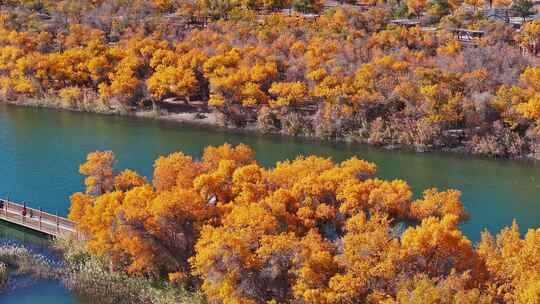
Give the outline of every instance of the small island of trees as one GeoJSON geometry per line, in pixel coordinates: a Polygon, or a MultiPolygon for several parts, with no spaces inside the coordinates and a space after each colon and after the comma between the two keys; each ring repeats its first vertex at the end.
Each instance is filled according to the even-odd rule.
{"type": "MultiPolygon", "coordinates": [[[[272,169],[257,164],[252,149],[243,145],[234,147],[227,144],[219,147],[208,147],[199,161],[180,152],[161,157],[155,162],[152,184],[132,170],[113,173],[114,154],[109,151],[91,153],[79,171],[86,176],[86,192],[73,194],[69,217],[76,221],[83,236],[69,248],[82,248],[70,258],[84,264],[93,259],[79,257],[87,255],[97,257],[105,267],[99,276],[104,280],[91,280],[77,267],[73,277],[94,283],[85,290],[99,290],[96,285],[118,284],[116,279],[120,274],[131,280],[168,281],[166,290],[184,290],[182,302],[191,291],[193,301],[216,303],[530,303],[540,300],[540,229],[530,229],[522,239],[516,222],[495,236],[486,231],[478,244],[474,244],[460,231],[459,224],[469,217],[462,204],[459,191],[428,189],[417,200],[406,181],[377,179],[375,164],[354,157],[338,164],[327,158],[312,156],[277,163],[272,169]]],[[[118,296],[128,303],[145,303],[130,289],[131,298],[118,296]]],[[[108,293],[100,295],[111,299],[115,291],[108,288],[108,293]]]]}
{"type": "MultiPolygon", "coordinates": [[[[344,0],[339,2],[318,0],[0,0],[0,102],[111,114],[135,115],[261,132],[424,150],[447,150],[505,158],[540,157],[540,22],[534,3],[528,0],[344,0]]],[[[61,269],[52,268],[40,257],[18,247],[3,248],[0,254],[0,288],[9,285],[9,273],[34,274],[26,266],[63,280],[68,288],[99,303],[325,304],[342,303],[481,303],[540,304],[540,228],[520,234],[517,222],[495,234],[485,231],[476,245],[459,228],[470,216],[461,202],[461,192],[451,189],[427,189],[417,197],[406,181],[379,179],[376,164],[354,157],[341,162],[319,156],[306,156],[279,162],[270,168],[259,165],[250,147],[225,145],[206,148],[200,160],[179,152],[156,159],[151,181],[132,170],[113,171],[116,156],[108,150],[91,153],[80,167],[86,189],[71,196],[70,219],[77,222],[77,236],[55,242],[65,258],[61,269]]]]}

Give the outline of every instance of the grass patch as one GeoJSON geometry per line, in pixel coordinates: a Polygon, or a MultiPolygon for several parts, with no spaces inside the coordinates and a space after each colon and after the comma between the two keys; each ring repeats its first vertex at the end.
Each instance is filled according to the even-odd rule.
{"type": "Polygon", "coordinates": [[[57,267],[53,267],[53,264],[43,256],[33,253],[28,249],[24,247],[13,245],[4,245],[0,247],[0,292],[8,286],[9,280],[11,275],[29,275],[36,279],[54,279],[59,277],[60,273],[60,269],[57,267]]]}
{"type": "Polygon", "coordinates": [[[93,256],[87,253],[79,242],[72,240],[63,240],[57,239],[54,246],[64,252],[65,267],[63,271],[62,280],[66,287],[83,298],[91,299],[93,303],[108,304],[133,304],[142,303],[165,304],[203,304],[207,302],[202,293],[189,291],[179,285],[156,281],[138,277],[132,277],[120,272],[111,271],[108,263],[105,259],[93,256]]]}

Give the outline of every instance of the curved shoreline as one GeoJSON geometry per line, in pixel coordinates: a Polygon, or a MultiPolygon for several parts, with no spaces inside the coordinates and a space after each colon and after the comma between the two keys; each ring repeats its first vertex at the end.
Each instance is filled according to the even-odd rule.
{"type": "Polygon", "coordinates": [[[61,271],[60,268],[54,266],[50,260],[39,254],[33,252],[27,248],[21,245],[0,245],[0,293],[2,293],[10,284],[12,276],[27,275],[33,277],[31,278],[48,280],[53,279],[58,279],[61,271]]]}
{"type": "Polygon", "coordinates": [[[486,154],[471,153],[463,144],[455,147],[441,148],[431,148],[427,147],[423,148],[389,143],[380,145],[372,144],[368,142],[356,140],[350,137],[328,138],[322,138],[314,136],[302,134],[293,135],[282,132],[264,132],[260,130],[252,124],[245,127],[225,126],[219,125],[215,118],[217,113],[213,111],[203,114],[213,116],[210,118],[199,119],[194,117],[196,113],[183,112],[181,113],[157,115],[151,111],[136,111],[132,112],[113,110],[106,111],[90,109],[82,109],[72,108],[64,106],[60,103],[53,103],[47,102],[48,99],[33,99],[29,98],[24,101],[18,101],[0,100],[0,103],[17,106],[43,108],[62,111],[81,113],[89,113],[120,117],[127,117],[141,119],[147,119],[192,127],[198,127],[212,131],[262,136],[273,136],[317,143],[335,143],[356,144],[388,150],[404,151],[418,153],[443,153],[488,159],[511,160],[540,161],[540,155],[534,155],[533,153],[523,154],[517,157],[503,157],[486,154]]]}

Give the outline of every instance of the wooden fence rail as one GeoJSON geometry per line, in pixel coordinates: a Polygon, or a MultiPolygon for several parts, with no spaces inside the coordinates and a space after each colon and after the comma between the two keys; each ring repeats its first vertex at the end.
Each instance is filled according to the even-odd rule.
{"type": "Polygon", "coordinates": [[[73,234],[77,234],[76,227],[76,223],[66,218],[44,212],[40,209],[31,208],[25,205],[20,204],[4,199],[0,199],[0,219],[11,223],[38,231],[54,237],[71,235],[73,234]]]}

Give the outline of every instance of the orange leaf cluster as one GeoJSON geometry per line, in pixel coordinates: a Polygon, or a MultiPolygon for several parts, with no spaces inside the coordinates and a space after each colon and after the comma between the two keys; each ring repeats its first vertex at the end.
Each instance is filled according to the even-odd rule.
{"type": "Polygon", "coordinates": [[[259,166],[250,147],[225,145],[218,147],[207,147],[199,161],[181,153],[160,157],[155,164],[152,185],[133,171],[126,170],[117,175],[112,174],[111,152],[93,152],[80,171],[101,182],[93,184],[88,193],[77,193],[72,196],[70,218],[78,222],[78,228],[87,238],[86,245],[90,251],[111,261],[114,268],[131,274],[165,278],[173,282],[199,282],[210,301],[218,303],[380,303],[441,303],[483,302],[533,303],[538,300],[539,260],[538,231],[532,230],[521,240],[517,227],[505,230],[495,239],[485,232],[477,249],[459,229],[458,224],[468,216],[460,200],[460,192],[453,190],[440,192],[435,189],[426,190],[422,198],[415,200],[408,184],[400,180],[389,181],[376,178],[376,165],[354,157],[339,164],[323,157],[310,156],[277,163],[273,169],[259,166]],[[98,194],[95,189],[107,190],[98,194]]]}

